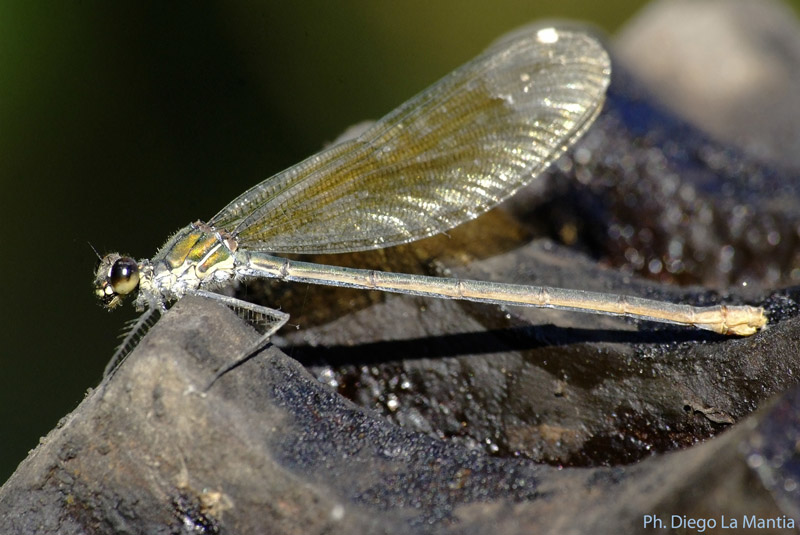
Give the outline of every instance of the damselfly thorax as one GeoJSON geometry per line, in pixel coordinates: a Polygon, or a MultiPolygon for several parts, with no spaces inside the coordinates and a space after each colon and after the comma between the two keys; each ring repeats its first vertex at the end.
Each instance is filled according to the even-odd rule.
{"type": "Polygon", "coordinates": [[[234,254],[236,247],[236,240],[226,232],[217,230],[199,220],[174,234],[151,260],[136,260],[116,254],[107,255],[102,261],[95,278],[95,292],[111,309],[121,304],[121,297],[137,289],[137,284],[139,292],[135,304],[139,310],[152,305],[163,307],[168,303],[181,298],[187,293],[200,289],[212,290],[228,282],[236,276],[234,254]]]}

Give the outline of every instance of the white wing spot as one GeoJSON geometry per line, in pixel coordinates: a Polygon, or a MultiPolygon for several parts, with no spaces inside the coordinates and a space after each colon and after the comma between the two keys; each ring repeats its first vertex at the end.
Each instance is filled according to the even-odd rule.
{"type": "Polygon", "coordinates": [[[543,28],[537,32],[537,39],[540,43],[547,44],[551,44],[557,42],[559,38],[558,34],[555,28],[549,27],[551,28],[543,28]]]}

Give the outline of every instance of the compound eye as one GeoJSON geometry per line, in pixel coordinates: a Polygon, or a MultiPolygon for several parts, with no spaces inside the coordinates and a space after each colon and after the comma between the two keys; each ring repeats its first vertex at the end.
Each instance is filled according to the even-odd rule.
{"type": "Polygon", "coordinates": [[[116,294],[123,295],[128,294],[136,289],[139,283],[139,273],[137,261],[129,257],[123,257],[116,260],[109,271],[108,278],[108,283],[116,294]]]}

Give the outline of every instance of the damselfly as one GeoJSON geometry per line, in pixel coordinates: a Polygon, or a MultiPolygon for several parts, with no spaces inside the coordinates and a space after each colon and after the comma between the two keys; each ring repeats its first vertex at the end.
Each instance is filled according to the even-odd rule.
{"type": "MultiPolygon", "coordinates": [[[[273,253],[340,253],[388,247],[432,236],[481,215],[534,179],[585,132],[601,109],[610,77],[610,58],[597,40],[583,32],[542,26],[515,32],[381,119],[356,138],[335,145],[249,189],[207,222],[196,222],[175,233],[152,259],[137,260],[114,253],[103,258],[95,276],[95,292],[110,309],[118,305],[122,297],[139,290],[134,305],[145,312],[140,324],[187,293],[210,297],[265,319],[262,344],[288,320],[287,314],[217,294],[211,291],[234,280],[259,277],[509,305],[547,307],[626,316],[693,326],[725,334],[751,335],[767,323],[763,308],[747,306],[701,307],[586,291],[455,279],[347,268],[289,260],[273,253]]],[[[108,366],[113,366],[133,342],[136,327],[108,366]]]]}

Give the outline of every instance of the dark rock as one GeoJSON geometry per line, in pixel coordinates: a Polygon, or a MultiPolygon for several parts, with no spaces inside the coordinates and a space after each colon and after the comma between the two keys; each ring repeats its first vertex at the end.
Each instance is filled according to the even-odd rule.
{"type": "Polygon", "coordinates": [[[659,515],[668,523],[670,514],[740,517],[743,510],[760,518],[783,518],[774,500],[792,500],[797,494],[786,485],[763,486],[756,473],[767,468],[791,478],[797,473],[784,471],[798,435],[797,414],[800,392],[795,388],[751,418],[711,442],[677,453],[651,458],[632,466],[563,470],[522,459],[501,459],[399,428],[373,412],[355,406],[315,380],[297,362],[272,348],[221,378],[206,394],[198,392],[216,369],[249,346],[256,336],[225,308],[201,299],[185,298],[157,324],[110,381],[91,393],[64,424],[50,433],[0,491],[4,533],[168,533],[267,532],[282,533],[361,532],[478,533],[579,533],[602,525],[605,532],[630,532],[642,527],[643,513],[659,515]]]}

